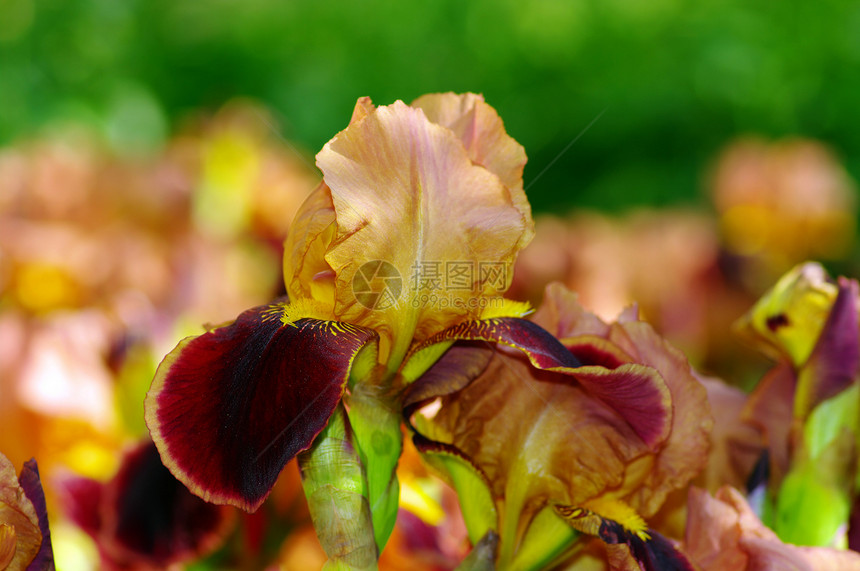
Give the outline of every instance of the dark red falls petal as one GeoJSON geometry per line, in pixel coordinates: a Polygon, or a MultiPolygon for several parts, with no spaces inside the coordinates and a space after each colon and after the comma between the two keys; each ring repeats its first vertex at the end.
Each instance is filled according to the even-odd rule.
{"type": "Polygon", "coordinates": [[[79,478],[66,483],[65,490],[74,520],[95,539],[106,565],[118,568],[145,566],[160,568],[201,556],[218,546],[232,524],[234,513],[231,508],[207,503],[193,494],[164,467],[154,443],[146,442],[134,449],[124,457],[120,470],[110,482],[105,483],[79,478]]]}
{"type": "Polygon", "coordinates": [[[364,345],[377,339],[377,334],[370,330],[339,322],[304,319],[286,325],[281,322],[276,306],[269,305],[247,310],[232,324],[184,341],[161,363],[146,403],[147,424],[168,468],[196,494],[208,501],[235,505],[250,511],[256,510],[268,494],[286,463],[301,451],[306,450],[325,426],[343,394],[352,360],[364,345]]]}
{"type": "Polygon", "coordinates": [[[127,456],[119,472],[106,491],[109,512],[116,517],[111,532],[117,544],[130,553],[142,555],[159,564],[164,565],[201,554],[215,547],[223,535],[232,514],[228,508],[207,503],[194,495],[165,468],[153,443],[146,443],[127,456]]]}
{"type": "Polygon", "coordinates": [[[694,571],[693,567],[684,555],[680,552],[662,535],[649,529],[650,540],[644,540],[635,534],[627,530],[620,524],[612,520],[604,519],[601,524],[599,531],[599,537],[608,544],[615,544],[624,543],[629,547],[631,554],[640,564],[645,571],[694,571]]]}
{"type": "Polygon", "coordinates": [[[104,488],[104,483],[86,477],[70,477],[61,482],[62,509],[66,516],[76,525],[94,538],[102,527],[101,507],[104,488]]]}
{"type": "Polygon", "coordinates": [[[37,464],[34,458],[25,462],[19,477],[19,482],[25,494],[34,506],[37,515],[42,536],[42,542],[38,553],[26,569],[30,570],[51,570],[55,568],[50,531],[45,497],[40,478],[37,464]]]}

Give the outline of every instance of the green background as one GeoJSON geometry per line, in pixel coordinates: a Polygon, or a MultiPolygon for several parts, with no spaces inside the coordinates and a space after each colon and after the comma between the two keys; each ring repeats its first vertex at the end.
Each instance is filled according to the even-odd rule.
{"type": "Polygon", "coordinates": [[[860,3],[847,1],[677,0],[496,0],[419,2],[271,0],[0,0],[0,144],[7,144],[71,119],[94,124],[115,149],[126,154],[153,152],[189,112],[212,109],[237,96],[251,97],[274,110],[282,135],[312,153],[346,124],[356,97],[369,94],[380,105],[434,91],[480,91],[501,114],[510,133],[524,145],[530,157],[525,180],[536,211],[561,211],[576,206],[622,211],[639,205],[704,204],[703,179],[717,151],[735,136],[753,133],[768,137],[807,136],[828,142],[856,178],[860,167],[860,3]]]}

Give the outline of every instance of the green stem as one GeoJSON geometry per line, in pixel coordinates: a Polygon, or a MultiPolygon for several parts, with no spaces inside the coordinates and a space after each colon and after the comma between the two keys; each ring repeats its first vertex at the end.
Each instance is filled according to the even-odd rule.
{"type": "Polygon", "coordinates": [[[519,538],[519,526],[526,497],[521,492],[523,486],[513,486],[509,483],[506,487],[504,503],[500,512],[500,541],[498,563],[499,569],[507,569],[514,557],[519,538]]]}
{"type": "MultiPolygon", "coordinates": [[[[351,393],[346,398],[349,409],[349,420],[355,432],[355,440],[365,472],[368,486],[368,496],[377,547],[382,551],[394,527],[399,505],[399,482],[396,475],[396,469],[402,449],[401,416],[396,401],[391,395],[391,378],[383,374],[380,384],[374,384],[370,379],[355,384],[351,393]]],[[[381,373],[385,370],[380,367],[376,373],[381,373]]]]}
{"type": "Polygon", "coordinates": [[[343,405],[339,405],[331,417],[327,426],[316,439],[311,449],[298,455],[302,481],[312,520],[321,544],[329,559],[325,569],[338,570],[376,570],[378,553],[375,540],[364,467],[353,444],[353,435],[343,405]]]}

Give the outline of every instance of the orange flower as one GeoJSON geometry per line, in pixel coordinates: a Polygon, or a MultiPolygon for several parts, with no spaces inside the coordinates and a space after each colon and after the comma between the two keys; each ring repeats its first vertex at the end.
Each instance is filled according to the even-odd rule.
{"type": "MultiPolygon", "coordinates": [[[[146,400],[146,422],[165,464],[182,483],[205,500],[255,510],[261,505],[288,459],[300,455],[306,493],[315,524],[333,541],[321,540],[332,559],[375,555],[385,543],[396,518],[398,485],[394,472],[401,448],[400,398],[405,387],[416,380],[458,338],[483,338],[499,343],[533,331],[535,325],[519,319],[530,307],[500,298],[510,284],[513,260],[533,234],[531,214],[522,186],[523,148],[506,134],[498,114],[477,95],[440,94],[423,97],[410,106],[400,102],[377,108],[366,98],[358,100],[350,125],[327,144],[316,158],[325,178],[300,209],[285,244],[284,275],[288,297],[245,311],[234,322],[180,342],[160,365],[146,400]],[[358,529],[354,546],[324,522],[350,519],[332,511],[331,490],[339,494],[338,513],[348,497],[352,518],[372,517],[376,546],[367,544],[368,521],[348,526],[347,535],[358,529]]],[[[551,336],[541,331],[539,339],[563,350],[551,336]]]]}
{"type": "Polygon", "coordinates": [[[368,98],[359,99],[350,126],[327,144],[316,158],[325,180],[302,207],[285,245],[284,272],[288,295],[294,305],[310,299],[320,315],[370,328],[380,334],[380,361],[398,365],[411,341],[425,338],[460,321],[481,315],[475,298],[498,295],[509,287],[513,260],[534,234],[529,205],[522,189],[522,171],[526,160],[523,148],[507,135],[496,112],[477,95],[438,94],[421,97],[410,107],[401,102],[375,109],[368,98]],[[375,277],[392,284],[382,292],[390,297],[363,299],[359,294],[361,277],[375,261],[376,275],[366,275],[369,287],[375,277]],[[422,303],[417,295],[445,289],[445,304],[422,303]],[[463,269],[456,287],[445,287],[453,263],[463,269]],[[481,270],[505,269],[498,274],[481,274],[481,270]]]}
{"type": "MultiPolygon", "coordinates": [[[[408,401],[425,402],[427,396],[443,395],[440,408],[430,421],[416,417],[419,447],[440,465],[450,467],[453,456],[472,466],[488,484],[497,521],[484,521],[484,527],[471,533],[473,541],[489,528],[501,533],[498,565],[524,566],[547,564],[556,550],[563,550],[565,537],[551,538],[530,528],[549,530],[554,525],[546,510],[553,510],[578,531],[599,536],[609,543],[626,543],[638,560],[647,566],[671,560],[673,549],[643,521],[656,513],[669,493],[687,484],[705,463],[708,433],[712,425],[705,390],[695,378],[683,354],[667,345],[648,325],[637,320],[634,312],[627,311],[617,323],[607,324],[578,305],[575,295],[558,286],[550,286],[534,322],[551,331],[583,366],[569,369],[551,368],[538,372],[524,359],[503,349],[487,356],[461,390],[427,391],[436,367],[444,368],[455,356],[453,347],[416,386],[408,401]]],[[[463,509],[469,523],[468,506],[463,509]]]]}

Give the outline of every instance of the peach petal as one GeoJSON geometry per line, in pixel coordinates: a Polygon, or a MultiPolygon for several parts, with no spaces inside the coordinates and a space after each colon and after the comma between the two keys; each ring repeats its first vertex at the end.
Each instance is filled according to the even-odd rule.
{"type": "Polygon", "coordinates": [[[461,140],[450,130],[428,120],[422,111],[399,103],[376,109],[332,139],[316,157],[330,190],[337,220],[337,236],[324,258],[337,275],[335,312],[339,319],[371,327],[390,339],[428,336],[470,314],[461,307],[454,307],[455,299],[465,303],[476,296],[501,294],[510,284],[510,267],[517,252],[531,236],[532,222],[496,174],[473,163],[461,140]],[[410,278],[426,264],[443,264],[448,262],[463,264],[475,272],[464,290],[445,290],[449,307],[413,305],[410,278]],[[351,290],[353,279],[362,264],[376,260],[386,261],[400,273],[402,291],[390,307],[374,310],[360,304],[351,290]],[[481,280],[481,264],[500,264],[506,274],[495,280],[481,280]]]}

